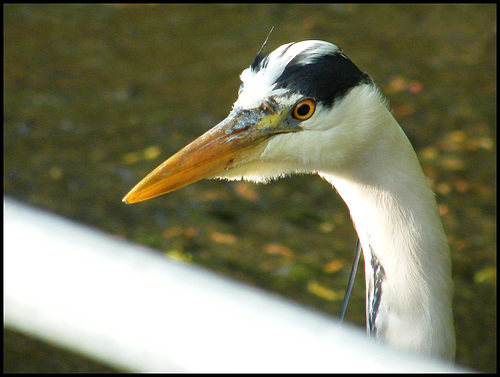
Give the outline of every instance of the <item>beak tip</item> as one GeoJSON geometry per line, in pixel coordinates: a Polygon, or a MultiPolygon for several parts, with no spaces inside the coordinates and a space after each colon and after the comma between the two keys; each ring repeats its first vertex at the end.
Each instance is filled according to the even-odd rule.
{"type": "Polygon", "coordinates": [[[156,196],[158,195],[145,195],[135,191],[136,190],[132,190],[121,200],[126,204],[132,204],[147,200],[156,196]]]}
{"type": "Polygon", "coordinates": [[[123,202],[126,204],[131,204],[132,202],[131,200],[130,202],[129,194],[128,194],[122,199],[122,203],[123,202]]]}

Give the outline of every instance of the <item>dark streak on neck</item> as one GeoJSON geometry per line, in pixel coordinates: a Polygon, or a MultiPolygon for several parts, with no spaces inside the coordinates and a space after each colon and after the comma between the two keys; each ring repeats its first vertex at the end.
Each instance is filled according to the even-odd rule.
{"type": "Polygon", "coordinates": [[[373,273],[373,293],[370,292],[369,297],[367,310],[368,320],[368,332],[369,336],[373,337],[377,337],[377,329],[375,324],[378,313],[382,295],[382,283],[385,277],[385,272],[383,267],[378,260],[372,250],[371,252],[371,265],[373,273]]]}

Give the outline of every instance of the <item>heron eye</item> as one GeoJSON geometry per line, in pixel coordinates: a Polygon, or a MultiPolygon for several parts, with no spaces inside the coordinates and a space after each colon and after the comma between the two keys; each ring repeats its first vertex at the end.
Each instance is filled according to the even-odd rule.
{"type": "Polygon", "coordinates": [[[309,119],[313,114],[315,110],[316,106],[314,100],[310,99],[306,99],[299,101],[295,106],[292,113],[292,114],[295,119],[303,121],[309,119]]]}

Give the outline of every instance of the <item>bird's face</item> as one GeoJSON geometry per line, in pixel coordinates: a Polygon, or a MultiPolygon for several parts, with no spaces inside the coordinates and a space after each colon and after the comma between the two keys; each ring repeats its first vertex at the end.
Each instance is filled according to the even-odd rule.
{"type": "Polygon", "coordinates": [[[354,87],[372,83],[368,76],[360,71],[334,44],[318,41],[306,41],[283,45],[265,57],[259,52],[251,66],[242,72],[239,96],[227,118],[175,154],[159,166],[131,190],[123,200],[128,203],[143,201],[180,188],[203,178],[211,177],[264,181],[293,172],[308,172],[317,169],[326,132],[331,132],[334,117],[342,98],[354,87]],[[309,161],[317,163],[314,168],[309,161]]]}

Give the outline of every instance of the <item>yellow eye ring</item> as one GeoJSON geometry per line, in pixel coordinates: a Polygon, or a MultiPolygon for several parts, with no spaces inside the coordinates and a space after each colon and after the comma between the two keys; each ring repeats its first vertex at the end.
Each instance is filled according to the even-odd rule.
{"type": "Polygon", "coordinates": [[[316,106],[316,104],[314,100],[308,98],[300,101],[296,104],[293,110],[292,114],[295,119],[303,121],[309,119],[313,114],[315,110],[316,106]]]}

